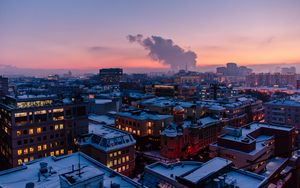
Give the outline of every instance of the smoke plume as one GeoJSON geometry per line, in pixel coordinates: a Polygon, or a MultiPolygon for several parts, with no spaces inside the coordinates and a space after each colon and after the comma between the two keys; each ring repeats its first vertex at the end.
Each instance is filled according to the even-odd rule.
{"type": "Polygon", "coordinates": [[[153,36],[145,38],[140,34],[136,35],[128,35],[127,38],[130,42],[136,42],[138,43],[145,48],[149,52],[148,56],[152,59],[160,62],[166,65],[170,65],[171,69],[174,70],[178,70],[187,68],[190,70],[195,68],[196,66],[196,60],[197,56],[195,52],[191,51],[186,51],[177,45],[175,45],[173,41],[170,39],[165,39],[159,36],[153,36]]]}

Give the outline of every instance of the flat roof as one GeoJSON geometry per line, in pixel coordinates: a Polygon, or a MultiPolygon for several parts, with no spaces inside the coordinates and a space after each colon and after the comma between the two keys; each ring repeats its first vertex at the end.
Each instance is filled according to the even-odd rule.
{"type": "Polygon", "coordinates": [[[74,153],[69,155],[58,157],[48,157],[40,159],[35,160],[27,163],[20,167],[13,168],[5,171],[0,172],[0,186],[4,188],[16,188],[25,187],[26,184],[32,182],[35,184],[35,187],[40,187],[55,188],[60,187],[60,182],[59,175],[72,171],[72,164],[78,169],[78,163],[80,158],[80,163],[82,167],[85,166],[92,168],[94,173],[104,173],[104,187],[110,187],[111,183],[115,183],[121,185],[121,187],[129,187],[127,188],[136,187],[141,187],[140,184],[133,181],[127,177],[120,174],[105,166],[97,161],[86,155],[82,153],[74,153]],[[44,162],[48,164],[48,167],[52,167],[52,172],[57,172],[49,176],[40,176],[41,181],[38,181],[38,175],[40,168],[40,162],[44,162]]]}
{"type": "Polygon", "coordinates": [[[144,111],[140,110],[136,111],[122,112],[117,112],[116,115],[130,118],[138,120],[162,120],[170,118],[172,118],[172,116],[170,115],[164,115],[148,113],[144,111]]]}
{"type": "Polygon", "coordinates": [[[186,180],[195,184],[200,181],[214,173],[228,166],[233,162],[219,157],[215,157],[202,165],[202,166],[197,169],[186,175],[183,175],[182,178],[186,180]]]}
{"type": "Polygon", "coordinates": [[[203,163],[199,162],[189,161],[183,161],[179,162],[170,164],[167,164],[159,162],[146,166],[146,168],[161,175],[171,179],[175,180],[176,176],[180,176],[188,172],[196,169],[200,167],[203,163]]]}
{"type": "Polygon", "coordinates": [[[114,118],[107,115],[100,115],[94,114],[90,114],[88,117],[88,119],[97,123],[107,125],[113,125],[115,124],[115,120],[114,118]]]}

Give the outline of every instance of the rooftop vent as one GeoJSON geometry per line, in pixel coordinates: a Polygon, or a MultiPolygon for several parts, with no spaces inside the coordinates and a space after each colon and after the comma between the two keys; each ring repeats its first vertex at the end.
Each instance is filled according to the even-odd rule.
{"type": "Polygon", "coordinates": [[[41,162],[40,165],[40,170],[39,170],[41,174],[47,173],[48,172],[48,168],[46,167],[48,167],[48,163],[44,162],[41,162]]]}
{"type": "Polygon", "coordinates": [[[25,187],[26,188],[34,188],[35,184],[32,182],[30,182],[26,184],[25,187]]]}

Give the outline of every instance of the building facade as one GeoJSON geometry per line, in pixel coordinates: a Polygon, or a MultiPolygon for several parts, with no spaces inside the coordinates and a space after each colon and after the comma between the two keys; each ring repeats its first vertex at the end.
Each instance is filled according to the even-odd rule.
{"type": "Polygon", "coordinates": [[[15,167],[25,162],[31,161],[35,159],[50,156],[59,156],[76,151],[76,138],[80,135],[88,132],[87,106],[84,102],[71,102],[65,103],[53,95],[45,96],[27,96],[8,97],[0,104],[1,122],[1,126],[0,133],[1,137],[0,146],[0,153],[6,162],[7,160],[8,167],[15,167]]]}
{"type": "Polygon", "coordinates": [[[131,175],[135,167],[135,146],[136,142],[132,135],[127,133],[127,132],[116,129],[110,126],[100,125],[94,124],[90,124],[89,127],[91,133],[80,137],[79,140],[80,151],[86,154],[112,169],[127,176],[131,175]]]}

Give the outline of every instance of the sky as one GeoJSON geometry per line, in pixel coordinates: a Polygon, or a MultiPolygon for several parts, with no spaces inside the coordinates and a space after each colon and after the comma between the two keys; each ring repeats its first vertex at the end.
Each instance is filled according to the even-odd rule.
{"type": "Polygon", "coordinates": [[[138,43],[129,41],[127,36],[141,34],[145,38],[156,36],[166,39],[171,39],[173,43],[185,51],[190,51],[196,54],[196,66],[200,67],[222,65],[228,62],[235,62],[241,65],[256,65],[270,66],[288,64],[300,64],[300,0],[253,0],[249,1],[233,0],[153,0],[149,1],[133,0],[18,0],[0,0],[0,65],[14,66],[20,68],[51,69],[95,69],[109,67],[117,67],[137,69],[165,69],[171,67],[159,59],[149,57],[149,49],[138,43]]]}

